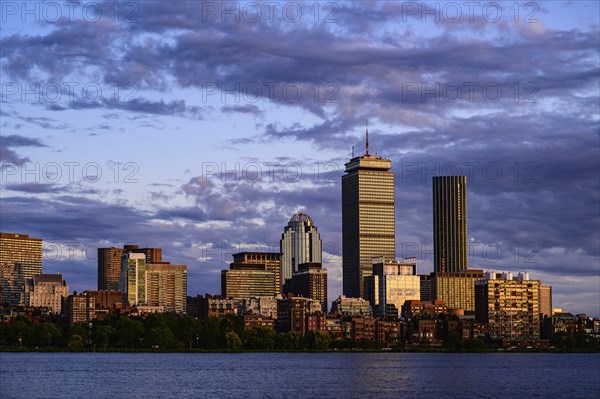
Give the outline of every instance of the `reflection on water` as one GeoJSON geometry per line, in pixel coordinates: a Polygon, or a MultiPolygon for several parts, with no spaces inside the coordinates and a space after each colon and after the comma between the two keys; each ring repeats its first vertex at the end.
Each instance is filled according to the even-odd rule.
{"type": "Polygon", "coordinates": [[[233,398],[344,398],[506,398],[511,397],[576,398],[600,398],[600,354],[488,354],[394,353],[256,353],[234,354],[136,354],[114,353],[105,354],[73,353],[0,353],[0,398],[147,398],[162,397],[233,398]]]}

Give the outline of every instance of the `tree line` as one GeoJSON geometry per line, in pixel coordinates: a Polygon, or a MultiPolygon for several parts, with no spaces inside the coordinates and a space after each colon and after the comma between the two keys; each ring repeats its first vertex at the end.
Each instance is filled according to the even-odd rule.
{"type": "Polygon", "coordinates": [[[260,327],[245,331],[243,317],[230,315],[219,318],[211,317],[200,320],[194,317],[186,317],[164,314],[153,314],[144,318],[110,315],[101,320],[97,319],[88,324],[82,323],[69,326],[60,323],[44,322],[36,325],[21,315],[11,324],[0,323],[0,346],[7,348],[71,350],[75,351],[92,349],[101,351],[120,350],[213,350],[217,351],[258,350],[329,350],[333,341],[330,335],[312,330],[303,336],[297,333],[276,333],[272,328],[260,327]]]}
{"type": "MultiPolygon", "coordinates": [[[[230,315],[219,318],[211,317],[202,320],[189,316],[185,317],[166,314],[153,314],[144,318],[121,315],[108,315],[102,320],[96,319],[89,323],[82,323],[69,326],[64,323],[44,322],[36,325],[21,315],[9,324],[0,322],[0,348],[7,350],[60,350],[81,351],[85,350],[108,351],[228,351],[251,350],[263,351],[268,350],[296,351],[315,350],[319,351],[336,350],[380,350],[385,344],[366,340],[336,339],[329,334],[316,331],[310,331],[304,335],[292,332],[278,333],[267,327],[256,327],[250,330],[245,330],[243,317],[230,315]]],[[[600,340],[586,334],[576,334],[558,333],[549,338],[549,344],[553,351],[570,352],[600,352],[600,340]]],[[[475,352],[497,350],[498,346],[496,342],[473,339],[464,339],[455,333],[449,333],[443,343],[443,350],[454,352],[475,352]]],[[[395,350],[407,350],[402,342],[391,346],[395,350]]]]}

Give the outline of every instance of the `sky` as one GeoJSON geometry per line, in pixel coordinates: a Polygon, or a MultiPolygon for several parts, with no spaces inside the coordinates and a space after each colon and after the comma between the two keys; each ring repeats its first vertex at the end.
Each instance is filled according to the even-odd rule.
{"type": "Polygon", "coordinates": [[[134,243],[144,247],[163,247],[163,260],[188,265],[188,295],[220,292],[220,270],[228,268],[233,253],[248,250],[279,250],[279,239],[290,217],[301,209],[312,217],[323,239],[324,265],[328,270],[330,302],[341,294],[341,177],[347,160],[364,152],[365,121],[369,119],[369,151],[390,159],[395,176],[397,258],[417,256],[419,274],[433,271],[431,176],[438,175],[467,175],[469,267],[517,273],[523,271],[553,287],[553,306],[572,312],[600,316],[600,46],[598,2],[591,1],[491,2],[309,1],[284,2],[110,1],[0,2],[0,120],[0,230],[44,239],[43,272],[64,274],[71,291],[97,288],[96,248],[134,243]]]}

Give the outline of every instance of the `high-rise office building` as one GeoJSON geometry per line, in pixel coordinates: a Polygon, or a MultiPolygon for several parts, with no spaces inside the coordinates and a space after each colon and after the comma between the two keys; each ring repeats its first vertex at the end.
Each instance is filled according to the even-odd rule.
{"type": "Polygon", "coordinates": [[[179,264],[171,264],[167,262],[159,263],[146,263],[146,304],[150,306],[162,306],[166,312],[178,313],[182,314],[186,312],[187,284],[187,266],[179,264]]]}
{"type": "Polygon", "coordinates": [[[305,263],[322,263],[322,242],[316,226],[310,216],[302,212],[298,212],[291,217],[288,224],[285,228],[280,241],[281,263],[281,283],[284,284],[286,280],[292,278],[293,273],[298,271],[298,265],[305,263]]]}
{"type": "Polygon", "coordinates": [[[229,270],[221,270],[221,295],[224,297],[230,297],[236,299],[248,299],[257,296],[266,296],[273,297],[280,293],[275,288],[275,275],[273,271],[267,270],[266,264],[231,263],[229,270]]]}
{"type": "Polygon", "coordinates": [[[539,280],[530,280],[528,273],[519,273],[518,277],[512,278],[512,273],[501,273],[487,272],[484,280],[480,280],[475,283],[475,307],[476,321],[488,324],[488,332],[491,339],[540,339],[539,280]]]}
{"type": "Polygon", "coordinates": [[[98,290],[107,290],[118,291],[120,279],[123,254],[132,253],[144,254],[147,263],[158,263],[162,262],[162,248],[139,248],[139,245],[130,244],[120,248],[111,247],[109,248],[98,248],[98,290]]]}
{"type": "Polygon", "coordinates": [[[348,297],[364,297],[364,278],[372,274],[372,259],[381,256],[391,259],[395,259],[395,221],[394,174],[391,170],[391,160],[369,154],[368,135],[367,129],[365,154],[351,159],[345,166],[346,174],[342,176],[342,221],[343,255],[343,294],[348,297]]]}
{"type": "Polygon", "coordinates": [[[466,189],[466,176],[438,176],[433,178],[433,229],[434,251],[434,272],[462,272],[468,269],[467,232],[466,189]]]}
{"type": "Polygon", "coordinates": [[[26,280],[33,278],[34,275],[42,273],[42,239],[32,238],[24,234],[0,233],[0,303],[7,303],[11,305],[29,305],[29,299],[25,289],[26,280]]]}
{"type": "Polygon", "coordinates": [[[233,261],[232,265],[237,264],[260,264],[265,265],[266,269],[274,274],[275,282],[273,289],[276,295],[281,293],[283,282],[281,276],[281,253],[269,252],[242,252],[240,253],[233,254],[233,261]]]}

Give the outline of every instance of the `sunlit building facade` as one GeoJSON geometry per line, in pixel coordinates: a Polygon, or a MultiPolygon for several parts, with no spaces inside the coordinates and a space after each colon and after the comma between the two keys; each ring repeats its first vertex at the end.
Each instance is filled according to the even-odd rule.
{"type": "Polygon", "coordinates": [[[420,278],[416,273],[416,258],[407,259],[401,262],[380,257],[373,260],[373,275],[365,279],[369,285],[366,289],[369,293],[369,299],[375,316],[387,318],[398,318],[401,312],[401,308],[405,301],[410,300],[420,300],[420,278]]]}
{"type": "Polygon", "coordinates": [[[463,272],[434,272],[431,279],[432,295],[434,300],[441,300],[447,305],[449,309],[462,309],[468,312],[473,312],[475,309],[475,282],[484,278],[484,272],[480,269],[470,269],[463,272]]]}
{"type": "Polygon", "coordinates": [[[32,238],[24,234],[0,233],[0,303],[7,303],[11,305],[29,305],[29,299],[25,287],[27,279],[32,279],[34,275],[42,273],[42,239],[32,238]]]}
{"type": "Polygon", "coordinates": [[[268,270],[266,264],[239,263],[234,262],[230,266],[230,270],[221,270],[221,295],[225,297],[230,297],[236,299],[249,299],[253,297],[264,296],[274,297],[279,294],[279,286],[276,282],[276,276],[273,270],[268,270]]]}
{"type": "Polygon", "coordinates": [[[150,306],[162,306],[166,312],[184,314],[186,310],[187,286],[187,266],[180,264],[171,264],[166,261],[161,263],[146,263],[146,296],[145,303],[150,306]]]}
{"type": "Polygon", "coordinates": [[[120,283],[120,291],[122,291],[124,295],[124,304],[130,306],[145,305],[146,297],[146,258],[144,254],[136,253],[125,253],[122,258],[122,269],[120,283]]]}
{"type": "Polygon", "coordinates": [[[39,307],[48,308],[51,313],[60,313],[61,311],[63,298],[67,297],[69,294],[69,289],[67,283],[63,278],[62,274],[38,274],[27,280],[27,288],[29,300],[29,306],[34,307],[39,307]]]}
{"type": "Polygon", "coordinates": [[[368,148],[368,131],[365,155],[352,158],[345,166],[346,174],[342,176],[342,221],[343,255],[343,295],[350,297],[365,297],[364,290],[364,278],[372,274],[372,259],[381,256],[391,259],[395,259],[395,221],[394,174],[391,170],[391,161],[382,157],[370,155],[368,148]]]}
{"type": "Polygon", "coordinates": [[[510,273],[493,273],[486,273],[484,280],[477,281],[475,286],[476,300],[476,320],[481,323],[487,323],[489,336],[493,339],[528,340],[540,338],[540,323],[539,290],[540,282],[536,280],[529,280],[528,273],[521,273],[514,279],[510,273]]]}

